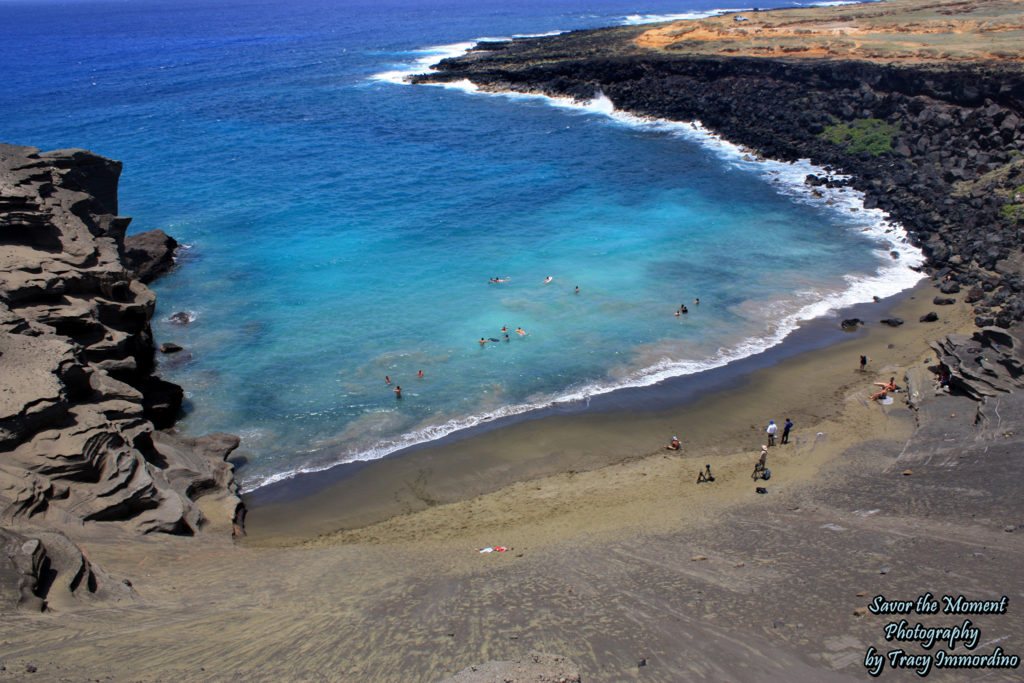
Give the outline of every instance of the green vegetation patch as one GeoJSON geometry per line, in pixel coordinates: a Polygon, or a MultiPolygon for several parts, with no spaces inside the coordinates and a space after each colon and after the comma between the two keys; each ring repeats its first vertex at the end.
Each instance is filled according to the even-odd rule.
{"type": "Polygon", "coordinates": [[[850,154],[859,154],[865,151],[875,156],[892,151],[892,139],[901,131],[897,125],[890,124],[880,119],[856,119],[847,123],[837,122],[827,127],[819,136],[843,148],[850,154]]]}
{"type": "Polygon", "coordinates": [[[1003,217],[1013,219],[1020,221],[1024,220],[1024,204],[1006,204],[1001,207],[1000,212],[1003,217]]]}

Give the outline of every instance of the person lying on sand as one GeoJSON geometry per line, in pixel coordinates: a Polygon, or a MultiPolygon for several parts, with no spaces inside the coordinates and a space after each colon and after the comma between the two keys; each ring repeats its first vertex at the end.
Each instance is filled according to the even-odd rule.
{"type": "Polygon", "coordinates": [[[883,388],[882,390],[875,394],[870,397],[870,401],[876,401],[887,398],[888,390],[883,388]]]}
{"type": "Polygon", "coordinates": [[[890,377],[890,379],[887,383],[879,382],[875,382],[874,384],[883,388],[888,391],[896,391],[898,388],[894,381],[894,377],[890,377]]]}

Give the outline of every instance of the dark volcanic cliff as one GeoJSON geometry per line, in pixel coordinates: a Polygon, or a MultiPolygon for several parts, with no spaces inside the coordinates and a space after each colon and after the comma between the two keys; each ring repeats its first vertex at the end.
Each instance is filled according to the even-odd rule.
{"type": "MultiPolygon", "coordinates": [[[[35,148],[0,145],[0,417],[0,526],[0,546],[9,545],[13,554],[0,555],[0,603],[25,604],[25,595],[41,596],[38,581],[76,551],[73,543],[51,530],[74,534],[79,529],[108,525],[141,533],[193,534],[209,520],[228,530],[240,523],[243,509],[227,456],[238,444],[237,437],[221,434],[185,441],[155,430],[173,424],[181,408],[182,389],[153,375],[154,349],[150,324],[156,296],[124,266],[124,233],[130,219],[117,216],[117,185],[121,164],[81,150],[65,150],[40,154],[35,148]],[[210,503],[201,511],[195,500],[208,494],[210,503]],[[3,590],[19,582],[24,590],[3,590]]],[[[65,561],[79,576],[92,575],[87,560],[65,561]]],[[[86,592],[97,581],[72,582],[86,592]]]]}
{"type": "MultiPolygon", "coordinates": [[[[847,183],[865,193],[867,207],[881,207],[902,223],[927,255],[931,272],[942,275],[946,293],[964,290],[968,301],[974,304],[979,326],[996,324],[1005,328],[1024,318],[1024,257],[1024,69],[1014,64],[898,65],[864,61],[682,55],[639,48],[634,41],[643,29],[632,27],[578,32],[551,37],[481,44],[464,57],[444,60],[434,72],[413,79],[420,83],[468,79],[484,89],[526,91],[586,100],[602,92],[618,109],[640,115],[683,121],[698,120],[713,131],[764,156],[786,161],[805,157],[834,172],[853,176],[847,183]]],[[[809,184],[837,182],[827,177],[810,177],[809,184]]]]}

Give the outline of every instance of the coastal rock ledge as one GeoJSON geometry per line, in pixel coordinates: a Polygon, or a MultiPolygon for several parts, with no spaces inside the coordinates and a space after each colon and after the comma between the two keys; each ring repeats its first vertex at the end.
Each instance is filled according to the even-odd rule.
{"type": "MultiPolygon", "coordinates": [[[[187,440],[156,431],[171,426],[181,410],[182,389],[153,375],[155,351],[149,322],[154,311],[155,295],[125,265],[125,231],[131,219],[117,215],[117,186],[122,164],[80,149],[41,153],[35,148],[0,144],[0,407],[0,526],[67,556],[67,547],[52,548],[57,531],[71,536],[104,525],[135,533],[161,532],[191,536],[208,523],[239,533],[244,510],[227,456],[239,445],[237,436],[217,435],[187,440]],[[197,498],[210,495],[201,512],[197,498]]],[[[0,556],[0,578],[17,563],[24,568],[39,564],[40,551],[30,551],[37,561],[16,561],[9,555],[0,556]]]]}

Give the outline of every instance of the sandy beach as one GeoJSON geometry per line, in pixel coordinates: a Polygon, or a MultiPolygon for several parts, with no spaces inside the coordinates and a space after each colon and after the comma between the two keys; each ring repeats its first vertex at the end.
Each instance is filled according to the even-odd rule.
{"type": "MultiPolygon", "coordinates": [[[[742,378],[739,385],[663,413],[550,418],[516,425],[380,464],[367,479],[354,475],[304,499],[254,508],[246,541],[232,544],[222,529],[208,529],[198,539],[144,538],[118,544],[108,533],[81,541],[89,558],[116,578],[130,581],[136,598],[116,604],[56,605],[48,614],[9,614],[0,627],[5,680],[440,680],[487,660],[512,660],[536,651],[564,655],[578,666],[582,680],[866,680],[865,653],[894,649],[882,630],[892,618],[865,610],[875,595],[910,601],[927,592],[979,600],[1009,596],[1008,614],[970,616],[983,635],[977,652],[1020,653],[1024,640],[1016,602],[1024,593],[1019,567],[1024,548],[1014,527],[1021,522],[1014,454],[999,452],[1000,442],[1021,418],[1006,404],[997,428],[975,426],[975,402],[943,395],[912,412],[898,393],[891,406],[870,402],[873,384],[935,359],[928,340],[971,327],[966,305],[933,307],[934,285],[926,281],[841,342],[795,356],[742,378]],[[750,475],[769,418],[795,422],[790,444],[769,449],[766,495],[757,495],[750,475]],[[362,526],[345,481],[370,497],[390,493],[373,515],[384,520],[362,526]],[[447,479],[469,453],[489,461],[463,474],[482,494],[447,479]],[[607,444],[620,457],[588,469],[585,456],[591,443],[607,444]],[[915,429],[943,429],[921,443],[949,442],[949,454],[915,448],[915,429]],[[681,454],[662,448],[673,432],[685,443],[681,454]],[[712,465],[714,483],[694,483],[705,463],[712,465]],[[876,322],[892,314],[909,322],[896,329],[876,322]],[[941,320],[918,324],[917,317],[935,308],[941,320]],[[510,472],[524,450],[529,459],[521,472],[510,472]],[[859,354],[871,357],[865,372],[858,370],[859,354]],[[500,544],[508,552],[477,552],[500,544]]],[[[928,675],[936,680],[1015,680],[1018,669],[935,670],[928,675]]],[[[922,619],[935,627],[960,624],[964,617],[938,615],[922,619]]],[[[886,667],[883,676],[908,680],[918,674],[886,667]]]]}

